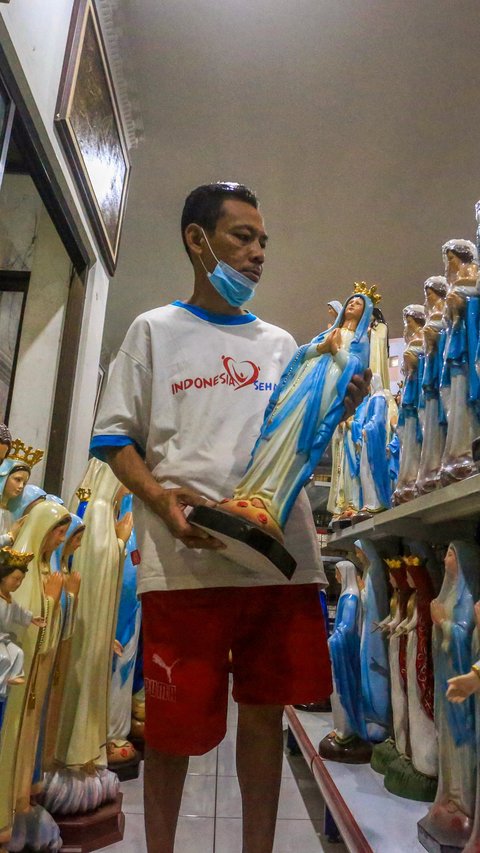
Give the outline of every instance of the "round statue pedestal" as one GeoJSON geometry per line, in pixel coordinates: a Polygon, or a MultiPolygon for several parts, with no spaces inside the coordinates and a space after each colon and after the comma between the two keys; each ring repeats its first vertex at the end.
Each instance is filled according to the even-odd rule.
{"type": "Polygon", "coordinates": [[[90,853],[119,841],[123,840],[125,817],[121,809],[123,794],[118,792],[116,799],[111,803],[106,804],[92,812],[74,816],[52,815],[60,829],[63,845],[60,853],[90,853]]]}
{"type": "Polygon", "coordinates": [[[372,745],[355,735],[342,740],[337,738],[335,730],[321,740],[318,749],[319,755],[323,758],[334,761],[351,764],[369,764],[372,752],[372,745]]]}

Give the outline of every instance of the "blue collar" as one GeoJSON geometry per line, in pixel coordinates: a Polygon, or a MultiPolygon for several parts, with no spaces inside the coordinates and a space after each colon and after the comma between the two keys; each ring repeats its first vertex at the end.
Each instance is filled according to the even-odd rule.
{"type": "Polygon", "coordinates": [[[201,319],[217,325],[242,325],[257,320],[256,316],[249,312],[241,315],[225,315],[213,313],[196,306],[185,303],[179,300],[175,300],[172,305],[182,308],[186,310],[195,316],[201,319]]]}

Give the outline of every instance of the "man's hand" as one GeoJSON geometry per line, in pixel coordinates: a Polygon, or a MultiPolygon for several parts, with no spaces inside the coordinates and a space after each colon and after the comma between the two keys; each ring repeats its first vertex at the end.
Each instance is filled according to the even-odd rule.
{"type": "Polygon", "coordinates": [[[225,548],[224,544],[201,529],[189,524],[184,512],[186,508],[207,504],[206,499],[187,488],[163,489],[161,494],[153,501],[149,503],[151,509],[162,519],[172,535],[179,539],[189,548],[199,548],[217,550],[225,548]]]}
{"type": "Polygon", "coordinates": [[[347,387],[347,393],[344,402],[345,407],[343,420],[346,420],[355,413],[356,410],[363,400],[368,394],[373,372],[368,368],[362,376],[358,374],[354,375],[347,387]]]}

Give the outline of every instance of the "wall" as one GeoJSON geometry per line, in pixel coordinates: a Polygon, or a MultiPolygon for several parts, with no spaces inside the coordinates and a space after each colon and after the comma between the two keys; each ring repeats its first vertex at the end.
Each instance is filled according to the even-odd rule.
{"type": "MultiPolygon", "coordinates": [[[[108,289],[108,278],[99,259],[91,230],[54,129],[54,113],[72,8],[74,0],[16,0],[11,4],[0,8],[0,40],[56,177],[76,222],[93,266],[88,275],[84,315],[76,376],[62,496],[68,499],[87,462],[101,343],[108,289]]],[[[44,312],[37,328],[37,341],[32,341],[23,353],[22,374],[16,372],[25,389],[29,374],[28,363],[35,353],[45,355],[44,343],[55,339],[59,332],[63,318],[55,307],[55,299],[44,306],[44,312]]],[[[22,408],[26,403],[23,391],[19,392],[15,413],[15,423],[21,424],[22,408]]]]}

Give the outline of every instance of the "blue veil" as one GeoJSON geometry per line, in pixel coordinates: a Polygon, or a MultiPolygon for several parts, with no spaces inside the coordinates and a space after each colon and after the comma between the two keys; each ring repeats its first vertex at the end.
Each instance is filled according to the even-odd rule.
{"type": "MultiPolygon", "coordinates": [[[[26,463],[19,460],[7,457],[0,465],[0,501],[2,501],[6,483],[10,475],[16,470],[22,470],[27,471],[30,477],[31,469],[26,463]]],[[[14,501],[10,501],[8,508],[10,512],[14,503],[14,501]]],[[[14,500],[17,501],[18,497],[14,500]]]]}
{"type": "Polygon", "coordinates": [[[29,506],[36,500],[46,498],[46,492],[41,488],[33,484],[27,484],[20,496],[12,500],[9,504],[9,509],[14,519],[18,520],[24,516],[29,506]]]}

